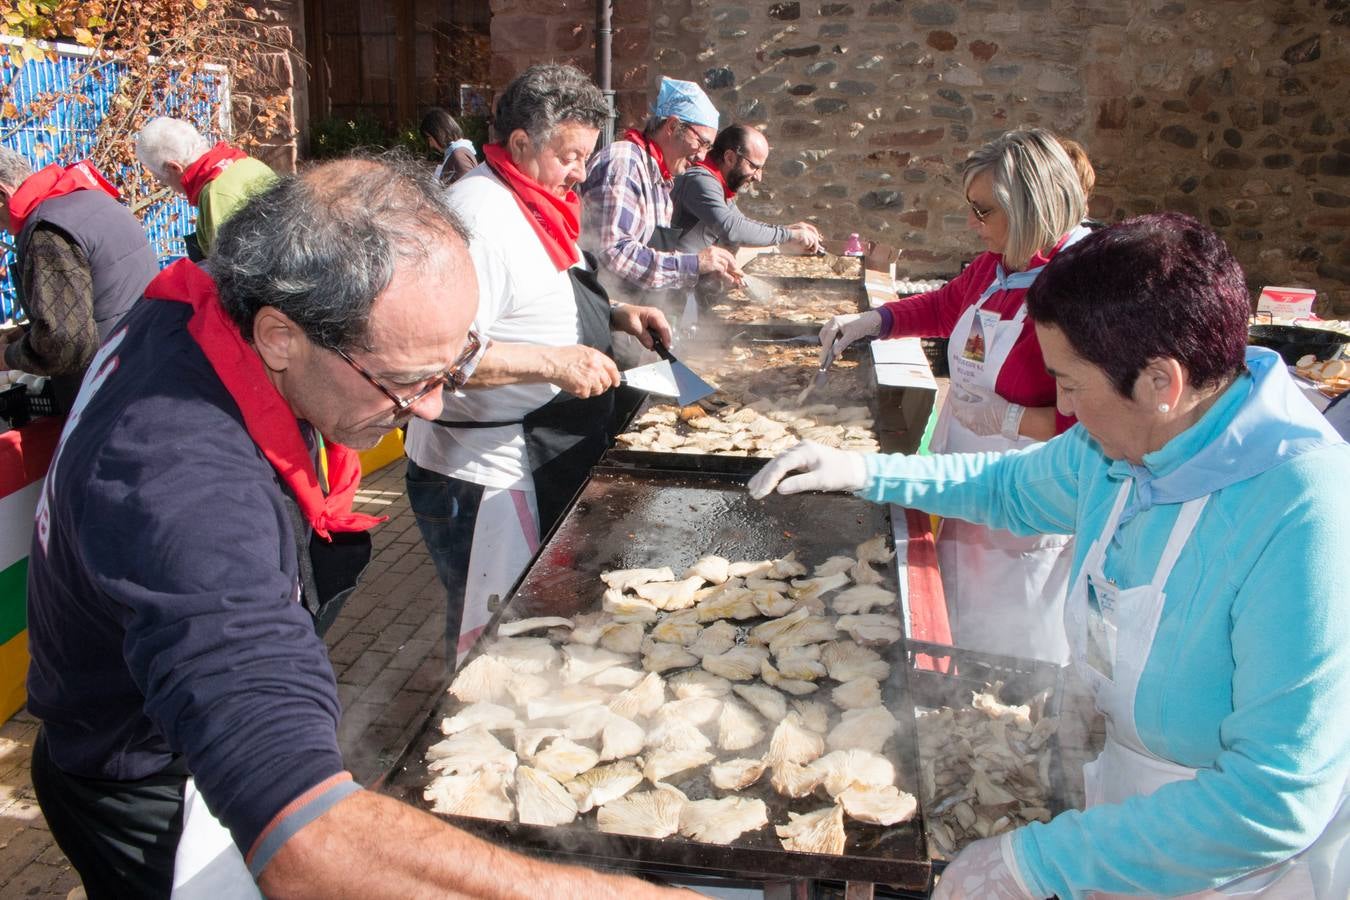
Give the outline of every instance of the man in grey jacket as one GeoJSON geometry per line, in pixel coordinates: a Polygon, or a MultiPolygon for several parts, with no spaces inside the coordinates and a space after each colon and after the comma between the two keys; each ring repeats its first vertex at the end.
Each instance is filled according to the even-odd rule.
{"type": "Polygon", "coordinates": [[[678,235],[677,251],[697,252],[712,244],[734,248],[740,246],[763,247],[787,244],[800,251],[813,253],[819,248],[820,234],[814,225],[802,221],[790,226],[776,226],[750,219],[737,208],[734,197],[745,184],[761,181],[770,148],[764,135],[754,128],[734,123],[720,132],[705,159],[690,167],[675,180],[672,195],[674,206],[671,227],[678,235]]]}

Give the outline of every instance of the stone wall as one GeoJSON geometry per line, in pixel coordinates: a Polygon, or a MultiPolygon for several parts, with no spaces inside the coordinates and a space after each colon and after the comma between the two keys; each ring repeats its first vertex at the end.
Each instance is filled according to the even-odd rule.
{"type": "MultiPolygon", "coordinates": [[[[595,72],[595,0],[491,0],[492,84],[499,89],[531,64],[544,61],[571,63],[591,75],[595,72]]],[[[650,25],[653,8],[648,0],[614,0],[611,20],[613,55],[611,75],[620,127],[639,121],[646,115],[648,86],[660,75],[653,75],[650,63],[652,54],[650,25]]]]}
{"type": "MultiPolygon", "coordinates": [[[[1299,284],[1318,288],[1322,313],[1350,317],[1350,3],[1345,0],[1147,0],[1141,3],[1116,0],[865,0],[731,3],[726,0],[618,1],[615,8],[632,40],[616,41],[615,76],[625,90],[624,113],[632,124],[646,111],[638,88],[664,74],[704,83],[727,121],[745,121],[764,128],[774,148],[761,190],[741,202],[748,211],[772,221],[815,220],[830,237],[857,231],[902,247],[901,268],[914,275],[950,273],[980,249],[968,229],[957,165],[975,146],[1009,128],[1033,123],[1077,139],[1087,147],[1099,172],[1092,214],[1111,219],[1159,209],[1185,210],[1219,229],[1246,267],[1251,284],[1299,284]]],[[[589,70],[593,4],[564,0],[493,0],[494,75],[506,79],[526,60],[572,55],[589,70]],[[578,29],[567,47],[565,22],[578,29]]]]}
{"type": "Polygon", "coordinates": [[[231,112],[236,135],[258,128],[255,98],[287,93],[290,98],[289,108],[272,129],[272,133],[249,152],[279,172],[295,172],[301,151],[301,130],[308,122],[308,84],[304,59],[304,40],[303,3],[298,0],[269,0],[254,7],[259,16],[251,25],[252,36],[259,44],[254,74],[240,78],[232,85],[231,112]]]}

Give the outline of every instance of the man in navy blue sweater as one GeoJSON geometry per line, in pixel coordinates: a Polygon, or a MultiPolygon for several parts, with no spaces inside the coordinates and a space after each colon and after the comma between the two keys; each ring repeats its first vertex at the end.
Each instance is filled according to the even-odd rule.
{"type": "Polygon", "coordinates": [[[323,622],[336,566],[353,582],[364,549],[355,538],[377,521],[350,511],[359,473],[355,453],[413,416],[436,418],[444,391],[468,378],[480,345],[470,330],[477,288],[462,229],[430,180],[379,161],[340,161],[285,179],[251,200],[222,228],[208,271],[183,260],[161,274],[92,361],[44,487],[29,565],[30,708],[43,722],[31,764],[40,805],[91,898],[289,896],[642,896],[666,893],[632,880],[542,863],[496,848],[394,800],[358,788],[343,767],[336,736],[339,708],[333,674],[314,621],[323,622]],[[319,434],[329,457],[325,480],[313,463],[319,434]]]}

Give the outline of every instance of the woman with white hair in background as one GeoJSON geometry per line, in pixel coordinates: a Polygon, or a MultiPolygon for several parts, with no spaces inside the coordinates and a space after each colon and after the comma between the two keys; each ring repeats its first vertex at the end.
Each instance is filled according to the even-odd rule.
{"type": "MultiPolygon", "coordinates": [[[[1026,291],[1056,253],[1089,233],[1080,224],[1087,210],[1082,184],[1060,141],[1048,131],[1033,129],[1010,131],[973,152],[964,166],[964,186],[970,223],[988,248],[952,281],[935,291],[895,301],[865,313],[834,317],[821,331],[822,354],[840,354],[850,343],[865,338],[934,337],[949,338],[950,391],[939,415],[931,445],[932,452],[999,452],[1032,446],[1068,429],[1075,421],[1055,410],[1055,390],[1025,306],[1026,291]]],[[[1005,530],[954,519],[944,520],[938,542],[939,562],[955,645],[970,649],[1062,663],[1069,657],[1063,622],[1070,538],[1062,535],[1017,536],[1005,530]]]]}

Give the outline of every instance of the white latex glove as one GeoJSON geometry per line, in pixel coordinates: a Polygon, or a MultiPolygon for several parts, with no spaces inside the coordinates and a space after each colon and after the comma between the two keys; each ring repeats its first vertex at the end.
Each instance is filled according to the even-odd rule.
{"type": "Polygon", "coordinates": [[[752,497],[762,499],[776,488],[780,494],[791,494],[810,490],[854,492],[865,486],[867,476],[863,454],[831,448],[807,440],[784,452],[764,466],[749,482],[748,487],[752,497]],[[790,473],[795,471],[802,473],[785,478],[790,473]]]}
{"type": "Polygon", "coordinates": [[[983,839],[970,844],[949,864],[941,875],[932,896],[933,900],[1040,900],[1028,891],[1018,870],[1012,847],[1012,832],[983,839]]]}
{"type": "Polygon", "coordinates": [[[1019,436],[1018,430],[1025,407],[1010,402],[995,393],[953,387],[948,396],[947,402],[951,404],[954,417],[971,432],[984,436],[1001,435],[1010,440],[1016,440],[1019,436]]]}
{"type": "Polygon", "coordinates": [[[837,316],[828,321],[821,329],[819,336],[822,347],[821,362],[823,366],[827,350],[833,345],[836,357],[842,353],[847,346],[860,339],[879,336],[882,322],[882,314],[874,309],[863,313],[837,316]]]}

